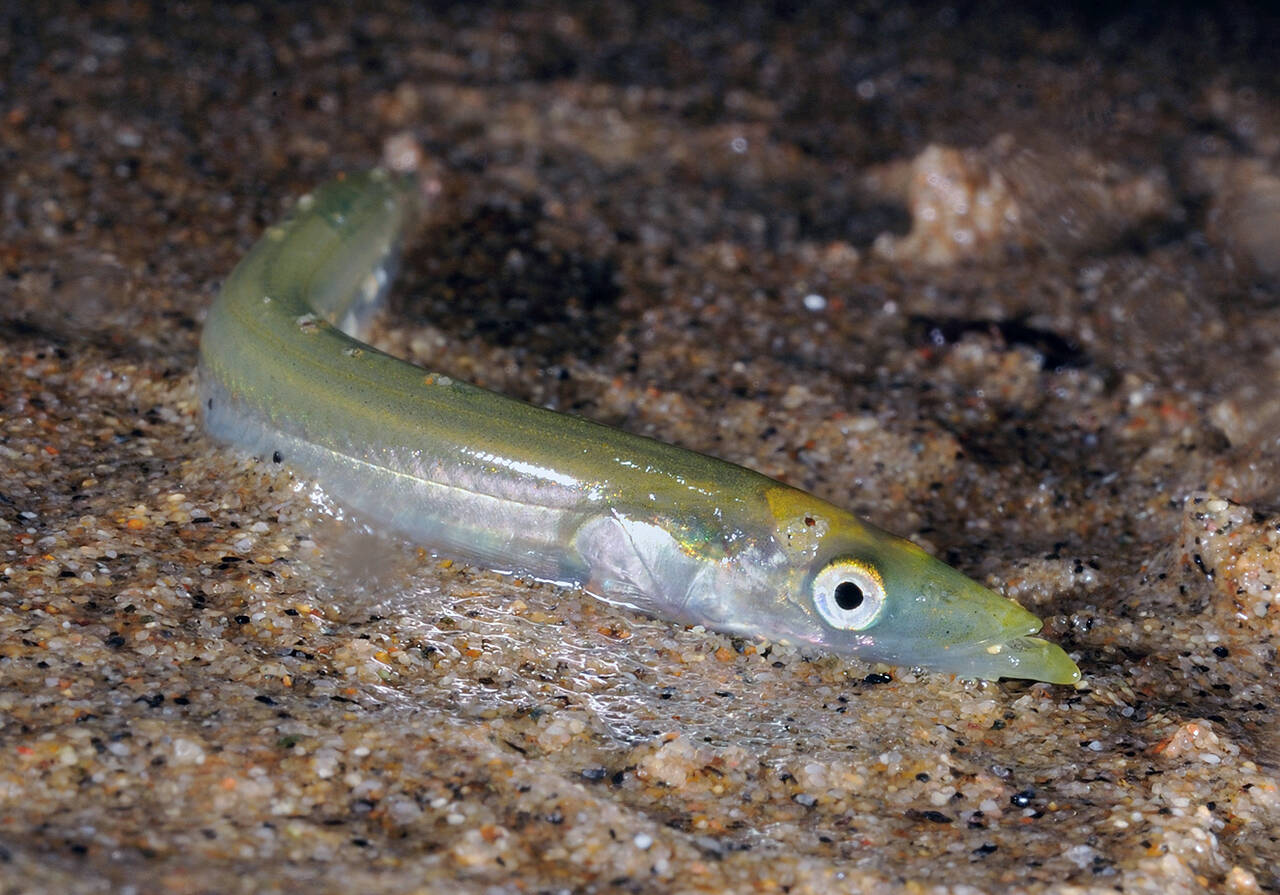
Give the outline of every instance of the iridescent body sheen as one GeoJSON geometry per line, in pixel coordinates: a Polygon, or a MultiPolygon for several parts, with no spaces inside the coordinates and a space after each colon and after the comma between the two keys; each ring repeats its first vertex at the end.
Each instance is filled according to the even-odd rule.
{"type": "Polygon", "coordinates": [[[861,521],[838,507],[740,466],[515,400],[408,364],[358,341],[386,291],[403,237],[415,218],[420,194],[412,180],[375,171],[334,180],[303,199],[283,222],[271,227],[226,281],[208,316],[200,347],[200,387],[207,428],[215,438],[290,465],[365,517],[439,552],[484,566],[579,588],[600,599],[672,620],[900,665],[919,666],[976,678],[1019,677],[1067,684],[1080,679],[1077,667],[1058,646],[1033,636],[1042,626],[1038,618],[903,540],[861,521]]]}

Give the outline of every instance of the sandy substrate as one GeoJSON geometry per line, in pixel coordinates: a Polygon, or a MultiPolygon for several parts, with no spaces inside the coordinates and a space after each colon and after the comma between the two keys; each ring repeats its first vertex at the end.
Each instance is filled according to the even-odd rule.
{"type": "Polygon", "coordinates": [[[1280,119],[1275,22],[1225,6],[1210,14],[1122,7],[1052,20],[934,6],[852,12],[839,3],[785,16],[676,5],[643,13],[615,4],[526,14],[468,5],[443,14],[398,5],[363,14],[181,4],[165,19],[132,5],[16,4],[0,31],[0,892],[473,892],[1280,891],[1280,735],[1275,716],[1280,617],[1280,119]],[[977,682],[772,648],[626,613],[568,592],[455,564],[343,520],[308,481],[218,447],[202,434],[192,377],[202,317],[222,278],[292,198],[338,171],[367,167],[404,146],[421,146],[445,182],[377,344],[457,377],[746,464],[855,510],[1023,602],[1081,664],[1081,686],[977,682]]]}

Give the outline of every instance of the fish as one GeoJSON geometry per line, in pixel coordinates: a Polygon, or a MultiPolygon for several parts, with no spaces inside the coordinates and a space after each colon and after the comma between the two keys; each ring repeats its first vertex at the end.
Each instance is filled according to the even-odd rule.
{"type": "Polygon", "coordinates": [[[281,222],[271,225],[224,282],[206,317],[199,348],[198,387],[205,428],[214,440],[299,472],[359,517],[445,557],[583,592],[599,600],[665,620],[869,662],[931,670],[969,679],[1017,678],[1059,684],[1078,682],[1080,669],[1060,646],[1037,636],[1043,622],[1016,602],[981,585],[918,547],[820,498],[738,465],[585,419],[541,408],[407,362],[365,344],[364,335],[387,294],[405,244],[429,201],[416,176],[378,169],[336,177],[298,200],[281,222]]]}

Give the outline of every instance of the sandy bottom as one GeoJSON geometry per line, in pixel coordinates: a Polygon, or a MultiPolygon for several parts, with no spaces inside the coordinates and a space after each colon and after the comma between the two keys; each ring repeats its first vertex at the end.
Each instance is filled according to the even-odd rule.
{"type": "Polygon", "coordinates": [[[18,11],[0,37],[0,872],[0,892],[473,892],[1280,891],[1276,645],[1280,638],[1280,121],[1273,24],[1232,8],[1151,15],[1142,7],[1055,21],[936,8],[858,13],[836,4],[781,18],[680,5],[645,14],[619,4],[532,14],[471,6],[434,17],[407,7],[374,14],[181,6],[165,20],[116,3],[18,11]],[[202,316],[226,273],[293,198],[330,175],[420,146],[446,186],[376,337],[379,346],[460,378],[739,462],[816,493],[908,537],[1035,611],[1086,674],[1079,687],[978,682],[773,648],[622,612],[569,592],[452,563],[342,519],[308,481],[217,447],[202,434],[192,377],[202,316]]]}

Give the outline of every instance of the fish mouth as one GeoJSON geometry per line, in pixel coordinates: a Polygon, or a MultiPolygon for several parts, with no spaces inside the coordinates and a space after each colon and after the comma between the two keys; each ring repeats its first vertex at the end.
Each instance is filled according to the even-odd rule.
{"type": "Polygon", "coordinates": [[[962,677],[973,677],[991,680],[1002,678],[1026,679],[1062,685],[1070,685],[1079,681],[1082,675],[1077,665],[1060,646],[1042,638],[1024,635],[1002,640],[993,640],[948,650],[947,668],[962,677]]]}
{"type": "Polygon", "coordinates": [[[1060,646],[1038,636],[1043,626],[1041,619],[1014,601],[954,572],[941,582],[949,587],[952,597],[933,597],[940,610],[926,636],[938,652],[932,667],[968,678],[995,680],[1002,678],[1025,679],[1069,686],[1081,680],[1081,671],[1060,646]]]}

